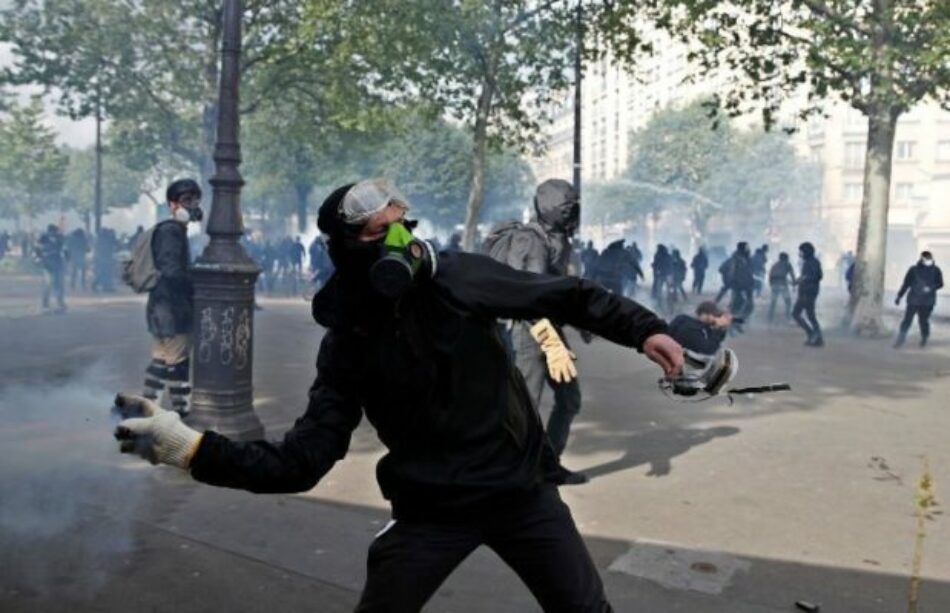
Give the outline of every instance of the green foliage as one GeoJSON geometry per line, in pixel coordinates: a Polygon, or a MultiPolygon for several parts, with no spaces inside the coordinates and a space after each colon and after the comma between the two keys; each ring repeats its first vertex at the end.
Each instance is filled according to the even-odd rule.
{"type": "MultiPolygon", "coordinates": [[[[115,156],[107,154],[102,157],[103,168],[102,199],[103,213],[111,208],[121,208],[134,205],[142,194],[145,181],[144,173],[127,168],[115,156]]],[[[94,211],[95,199],[94,189],[95,183],[95,152],[93,148],[69,151],[69,164],[65,176],[64,203],[82,214],[90,214],[94,211]]]]}
{"type": "Polygon", "coordinates": [[[659,26],[689,45],[689,56],[703,76],[725,71],[730,75],[720,103],[731,115],[751,110],[761,111],[766,127],[771,126],[782,101],[804,88],[810,102],[801,109],[802,116],[818,111],[825,99],[835,96],[868,115],[878,108],[899,114],[926,97],[934,97],[946,105],[950,102],[950,64],[945,60],[950,54],[950,4],[942,0],[890,0],[886,2],[855,2],[851,0],[794,0],[778,3],[771,0],[736,0],[728,3],[703,0],[646,0],[636,3],[605,3],[593,17],[595,28],[620,59],[632,63],[652,50],[643,43],[645,28],[659,26]]]}
{"type": "MultiPolygon", "coordinates": [[[[463,223],[466,203],[472,179],[472,135],[466,131],[445,121],[430,121],[423,117],[413,117],[399,133],[393,135],[382,149],[380,173],[392,178],[413,204],[415,216],[427,219],[437,227],[448,229],[463,223]]],[[[506,217],[520,217],[522,209],[529,201],[533,180],[529,167],[514,150],[504,150],[489,154],[487,161],[485,205],[486,215],[494,219],[506,217]]]]}
{"type": "Polygon", "coordinates": [[[54,131],[43,123],[43,107],[40,99],[34,96],[28,105],[11,107],[8,117],[0,123],[0,142],[4,143],[0,151],[0,184],[6,195],[2,200],[6,204],[1,211],[4,216],[26,215],[31,217],[56,205],[63,186],[68,159],[56,144],[54,131]]]}
{"type": "Polygon", "coordinates": [[[608,223],[641,216],[671,207],[680,207],[691,215],[695,231],[702,235],[710,218],[721,213],[768,213],[783,207],[808,205],[818,198],[820,172],[817,166],[798,158],[786,135],[759,131],[737,132],[728,121],[711,122],[706,102],[697,101],[681,109],[668,108],[656,114],[645,127],[632,135],[634,147],[630,167],[624,180],[591,186],[585,199],[587,214],[608,223]]]}

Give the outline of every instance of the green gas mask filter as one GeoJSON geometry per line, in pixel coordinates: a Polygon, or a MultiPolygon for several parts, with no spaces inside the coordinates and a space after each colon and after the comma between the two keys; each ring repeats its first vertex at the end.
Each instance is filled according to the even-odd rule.
{"type": "Polygon", "coordinates": [[[415,278],[420,276],[430,278],[435,275],[437,264],[437,256],[435,250],[429,242],[415,238],[409,230],[401,223],[393,223],[389,227],[382,245],[383,256],[370,268],[370,281],[375,290],[382,295],[391,298],[398,298],[408,290],[415,278]]]}

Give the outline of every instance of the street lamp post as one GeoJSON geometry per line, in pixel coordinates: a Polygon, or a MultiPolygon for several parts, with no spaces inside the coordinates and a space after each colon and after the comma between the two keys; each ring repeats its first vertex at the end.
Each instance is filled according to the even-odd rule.
{"type": "Polygon", "coordinates": [[[214,152],[215,174],[210,180],[212,187],[212,203],[207,228],[209,243],[193,266],[195,318],[192,408],[187,422],[198,430],[211,429],[237,440],[251,440],[263,437],[263,426],[253,410],[252,370],[253,338],[254,288],[260,269],[248,255],[239,241],[243,234],[240,194],[243,181],[238,168],[241,161],[238,114],[242,0],[224,0],[221,72],[220,76],[217,139],[214,152]]]}

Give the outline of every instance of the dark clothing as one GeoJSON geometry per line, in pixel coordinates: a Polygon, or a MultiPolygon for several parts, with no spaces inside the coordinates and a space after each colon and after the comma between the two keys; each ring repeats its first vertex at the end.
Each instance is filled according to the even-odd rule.
{"type": "Polygon", "coordinates": [[[616,294],[623,295],[624,281],[631,281],[635,283],[638,277],[643,278],[642,271],[632,255],[623,246],[622,240],[610,244],[598,257],[596,265],[596,272],[594,278],[607,288],[616,294]]]}
{"type": "Polygon", "coordinates": [[[796,322],[806,333],[809,340],[822,337],[822,333],[815,311],[816,296],[804,295],[799,291],[798,297],[792,310],[792,316],[796,322]],[[801,316],[804,312],[805,317],[801,316]]]}
{"type": "Polygon", "coordinates": [[[597,250],[592,247],[584,249],[581,253],[581,260],[583,268],[583,275],[585,278],[592,279],[595,277],[599,254],[597,250]]]}
{"type": "Polygon", "coordinates": [[[317,358],[317,377],[311,389],[308,409],[281,442],[234,442],[210,432],[206,433],[191,465],[193,476],[200,481],[258,492],[293,492],[311,489],[347,451],[351,434],[364,412],[388,450],[377,466],[377,479],[396,519],[420,521],[476,519],[504,497],[535,488],[552,467],[539,417],[499,334],[495,318],[526,320],[543,318],[585,329],[614,342],[639,349],[648,336],[666,330],[665,323],[643,307],[579,278],[542,275],[515,270],[480,254],[442,252],[435,279],[419,281],[396,305],[389,305],[336,274],[314,300],[314,317],[328,328],[317,358]]]}
{"type": "Polygon", "coordinates": [[[730,268],[729,272],[730,286],[735,289],[746,290],[751,291],[754,287],[754,280],[753,267],[749,257],[744,254],[736,253],[729,259],[729,264],[730,268]]]}
{"type": "Polygon", "coordinates": [[[936,293],[944,286],[942,272],[936,265],[928,266],[918,263],[908,269],[901,287],[896,298],[901,299],[907,294],[907,306],[928,306],[932,308],[936,302],[936,293]]]}
{"type": "Polygon", "coordinates": [[[899,343],[903,343],[915,316],[918,318],[918,322],[921,338],[921,343],[926,344],[930,334],[930,317],[933,311],[934,305],[917,305],[911,304],[908,300],[905,310],[904,316],[900,324],[899,333],[899,343]]]}
{"type": "Polygon", "coordinates": [[[571,517],[570,511],[553,486],[542,486],[511,499],[510,503],[490,510],[487,514],[459,523],[396,521],[375,538],[369,549],[367,581],[359,604],[356,609],[357,613],[419,611],[447,577],[470,553],[483,544],[489,547],[519,575],[545,611],[578,611],[604,613],[612,610],[606,599],[602,582],[571,517]]]}
{"type": "Polygon", "coordinates": [[[49,309],[51,296],[55,296],[59,309],[65,309],[64,289],[65,263],[68,257],[65,248],[63,235],[57,231],[48,231],[40,237],[35,248],[35,257],[43,269],[42,308],[49,309]]]}
{"type": "Polygon", "coordinates": [[[35,248],[35,255],[37,260],[44,270],[49,271],[62,271],[67,257],[63,235],[58,232],[47,232],[41,235],[35,248]]]}
{"type": "Polygon", "coordinates": [[[699,294],[702,293],[704,282],[705,274],[708,267],[708,259],[704,251],[700,250],[691,261],[690,266],[693,272],[693,280],[692,289],[695,294],[699,294]]]}
{"type": "Polygon", "coordinates": [[[728,330],[704,322],[695,317],[683,314],[679,314],[669,323],[670,335],[686,349],[702,354],[709,355],[714,354],[719,348],[726,336],[728,330]]]}
{"type": "Polygon", "coordinates": [[[185,224],[172,220],[166,220],[157,225],[152,236],[152,250],[155,266],[161,276],[149,295],[146,310],[146,316],[149,332],[156,337],[168,337],[192,332],[193,323],[193,287],[189,270],[190,254],[185,224]]]}
{"type": "Polygon", "coordinates": [[[801,274],[799,278],[798,289],[798,297],[809,297],[813,300],[818,297],[821,282],[823,275],[820,261],[817,258],[812,257],[808,258],[804,258],[802,262],[801,274]]]}
{"type": "Polygon", "coordinates": [[[823,275],[820,261],[814,257],[804,257],[802,263],[801,272],[798,282],[797,300],[792,310],[792,316],[801,328],[806,332],[809,340],[821,339],[822,335],[821,329],[815,313],[815,304],[820,288],[820,284],[823,275]],[[804,311],[805,317],[801,316],[804,311]]]}

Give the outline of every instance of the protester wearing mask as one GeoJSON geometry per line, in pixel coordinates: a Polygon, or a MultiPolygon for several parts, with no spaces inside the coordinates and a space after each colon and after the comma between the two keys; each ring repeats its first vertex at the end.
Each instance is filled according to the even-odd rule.
{"type": "MultiPolygon", "coordinates": [[[[555,275],[567,275],[572,252],[570,240],[578,228],[580,208],[577,192],[569,182],[559,179],[550,179],[538,185],[534,199],[535,219],[526,224],[515,221],[504,222],[495,227],[483,243],[483,251],[492,258],[518,270],[555,275]]],[[[551,389],[555,400],[546,427],[555,454],[559,459],[566,447],[572,422],[581,409],[581,392],[574,363],[574,357],[557,321],[512,321],[506,328],[515,357],[515,362],[524,379],[536,409],[540,411],[543,392],[546,383],[551,389]]],[[[577,485],[587,482],[586,476],[560,465],[555,481],[559,484],[577,485]]],[[[621,255],[629,257],[622,248],[621,255]]]]}
{"type": "Polygon", "coordinates": [[[116,433],[124,450],[185,468],[199,481],[258,492],[296,492],[309,490],[346,454],[352,432],[364,413],[389,451],[376,468],[382,493],[392,503],[393,521],[378,535],[369,550],[368,574],[358,611],[418,611],[457,565],[481,544],[488,545],[521,576],[545,610],[610,611],[601,580],[568,510],[547,478],[556,465],[525,384],[502,342],[496,318],[523,320],[547,318],[582,328],[644,353],[672,377],[682,369],[682,348],[666,334],[666,324],[641,306],[582,279],[517,271],[480,254],[432,252],[429,244],[414,237],[405,216],[408,204],[384,181],[374,180],[337,188],[321,206],[318,224],[327,237],[336,272],[312,302],[314,318],[328,329],[321,343],[308,409],[281,442],[235,442],[213,432],[198,433],[185,426],[177,416],[141,399],[119,396],[126,409],[143,409],[144,417],[123,420],[116,433]]]}
{"type": "Polygon", "coordinates": [[[823,335],[815,311],[816,302],[823,276],[821,263],[815,256],[814,246],[809,242],[802,242],[799,247],[799,255],[801,259],[801,272],[797,282],[797,298],[792,311],[792,316],[798,324],[807,334],[805,346],[820,347],[824,346],[823,335]],[[805,317],[801,316],[804,311],[805,317]]]}
{"type": "Polygon", "coordinates": [[[907,299],[905,312],[894,347],[899,348],[905,343],[907,333],[916,314],[921,335],[920,346],[924,347],[927,343],[930,333],[930,316],[936,304],[936,292],[943,287],[943,279],[941,269],[935,265],[931,251],[923,251],[919,260],[915,265],[909,268],[894,303],[899,305],[903,297],[907,294],[907,299]]]}
{"type": "Polygon", "coordinates": [[[159,275],[154,287],[149,291],[146,312],[148,330],[153,337],[152,360],[146,370],[144,397],[155,401],[166,387],[174,410],[181,414],[188,413],[190,394],[190,359],[193,336],[193,290],[190,272],[190,255],[186,224],[201,221],[203,214],[200,207],[201,189],[197,182],[191,179],[180,179],[170,184],[165,193],[171,218],[158,223],[151,232],[143,234],[146,240],[150,239],[155,268],[159,275]]]}

